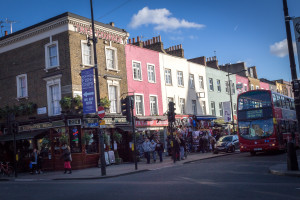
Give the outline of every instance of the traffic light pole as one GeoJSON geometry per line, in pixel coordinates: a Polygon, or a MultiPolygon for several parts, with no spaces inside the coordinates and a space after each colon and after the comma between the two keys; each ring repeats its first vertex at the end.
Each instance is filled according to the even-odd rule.
{"type": "Polygon", "coordinates": [[[129,96],[128,98],[130,98],[130,108],[132,109],[130,109],[132,120],[131,119],[132,123],[132,133],[134,140],[134,154],[135,170],[139,169],[138,168],[137,161],[137,157],[136,142],[135,127],[135,119],[133,110],[134,108],[134,101],[133,96],[129,96]]]}
{"type": "MultiPolygon", "coordinates": [[[[297,77],[297,73],[296,68],[294,54],[291,35],[290,24],[289,20],[291,19],[289,16],[287,4],[287,0],[283,0],[283,4],[284,16],[286,30],[288,47],[289,55],[290,67],[291,69],[292,81],[294,96],[294,100],[296,112],[296,114],[298,122],[298,131],[300,131],[300,88],[299,81],[297,77]]],[[[289,142],[287,147],[288,153],[287,166],[288,170],[299,170],[296,152],[294,145],[295,134],[293,134],[293,142],[289,142]]]]}
{"type": "Polygon", "coordinates": [[[173,161],[175,164],[176,160],[176,153],[174,143],[175,145],[173,134],[173,124],[175,121],[175,106],[174,102],[169,102],[169,103],[168,107],[169,105],[168,118],[169,128],[171,136],[171,143],[172,153],[173,161]]]}
{"type": "MultiPolygon", "coordinates": [[[[90,0],[91,11],[92,27],[92,32],[93,36],[92,39],[93,43],[94,59],[95,81],[96,79],[96,91],[98,108],[100,105],[100,96],[99,79],[97,61],[97,57],[96,48],[97,40],[95,37],[94,18],[93,11],[93,7],[92,0],[90,0]]],[[[101,171],[101,175],[104,176],[106,175],[106,165],[104,151],[104,142],[103,131],[99,126],[99,135],[100,145],[100,149],[101,171]]]]}

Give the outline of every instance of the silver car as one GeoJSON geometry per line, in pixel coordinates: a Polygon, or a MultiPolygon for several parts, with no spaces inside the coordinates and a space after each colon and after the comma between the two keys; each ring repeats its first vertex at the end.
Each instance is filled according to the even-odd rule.
{"type": "Polygon", "coordinates": [[[239,139],[237,135],[227,135],[229,136],[224,136],[220,137],[218,141],[217,140],[216,145],[214,153],[218,153],[219,151],[228,152],[235,152],[236,149],[239,149],[239,139]]]}

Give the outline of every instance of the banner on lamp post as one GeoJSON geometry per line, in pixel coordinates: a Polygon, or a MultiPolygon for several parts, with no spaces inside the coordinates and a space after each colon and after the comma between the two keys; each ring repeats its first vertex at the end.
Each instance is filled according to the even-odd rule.
{"type": "Polygon", "coordinates": [[[82,94],[83,112],[84,114],[95,113],[96,111],[95,89],[94,86],[94,70],[93,68],[89,68],[81,71],[82,87],[82,94]]]}
{"type": "Polygon", "coordinates": [[[293,21],[294,31],[295,35],[295,39],[297,51],[298,61],[300,66],[300,17],[296,17],[298,18],[294,18],[293,21]]]}
{"type": "Polygon", "coordinates": [[[223,106],[224,112],[223,111],[224,115],[224,122],[229,122],[233,121],[231,119],[231,106],[230,101],[226,102],[223,102],[223,106]]]}

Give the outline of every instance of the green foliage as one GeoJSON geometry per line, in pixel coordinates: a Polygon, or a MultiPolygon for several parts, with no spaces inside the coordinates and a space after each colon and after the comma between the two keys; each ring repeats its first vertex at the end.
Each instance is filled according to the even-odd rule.
{"type": "Polygon", "coordinates": [[[45,136],[42,140],[42,146],[46,148],[49,148],[51,146],[51,142],[49,138],[49,136],[45,136]]]}
{"type": "Polygon", "coordinates": [[[88,145],[90,140],[92,139],[92,136],[90,134],[86,133],[85,132],[82,138],[82,139],[84,143],[84,144],[88,145]]]}
{"type": "Polygon", "coordinates": [[[118,132],[114,132],[113,135],[114,142],[115,140],[117,143],[121,143],[122,139],[122,134],[121,134],[118,132]]]}
{"type": "Polygon", "coordinates": [[[110,108],[111,101],[106,97],[102,98],[100,98],[100,105],[104,107],[105,108],[110,108]]]}
{"type": "Polygon", "coordinates": [[[108,141],[109,139],[107,134],[103,134],[103,139],[105,144],[108,145],[108,141]]]}
{"type": "Polygon", "coordinates": [[[19,105],[13,105],[12,107],[8,106],[3,107],[5,108],[0,108],[0,118],[5,118],[9,115],[7,114],[13,113],[16,117],[19,116],[24,116],[31,115],[35,113],[36,113],[37,108],[37,104],[33,103],[34,102],[31,102],[27,103],[22,103],[19,105]]]}
{"type": "Polygon", "coordinates": [[[69,138],[67,134],[62,134],[59,138],[59,140],[62,145],[69,144],[69,138]]]}
{"type": "Polygon", "coordinates": [[[72,108],[82,109],[83,108],[82,99],[81,97],[77,95],[76,97],[75,95],[74,99],[73,97],[71,101],[72,108]]]}
{"type": "Polygon", "coordinates": [[[60,103],[62,109],[65,110],[70,110],[71,109],[72,99],[71,97],[66,97],[68,96],[64,97],[60,100],[59,104],[60,103]]]}

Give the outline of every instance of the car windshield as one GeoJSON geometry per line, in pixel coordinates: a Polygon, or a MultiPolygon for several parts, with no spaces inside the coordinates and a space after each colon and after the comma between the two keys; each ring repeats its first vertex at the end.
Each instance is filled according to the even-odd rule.
{"type": "Polygon", "coordinates": [[[273,123],[273,119],[271,118],[272,119],[261,120],[243,121],[239,121],[238,127],[239,129],[239,133],[242,138],[249,139],[260,139],[265,138],[271,136],[274,130],[273,123]]]}
{"type": "Polygon", "coordinates": [[[219,141],[222,142],[231,142],[233,137],[231,136],[224,136],[222,137],[221,137],[219,141]]]}

